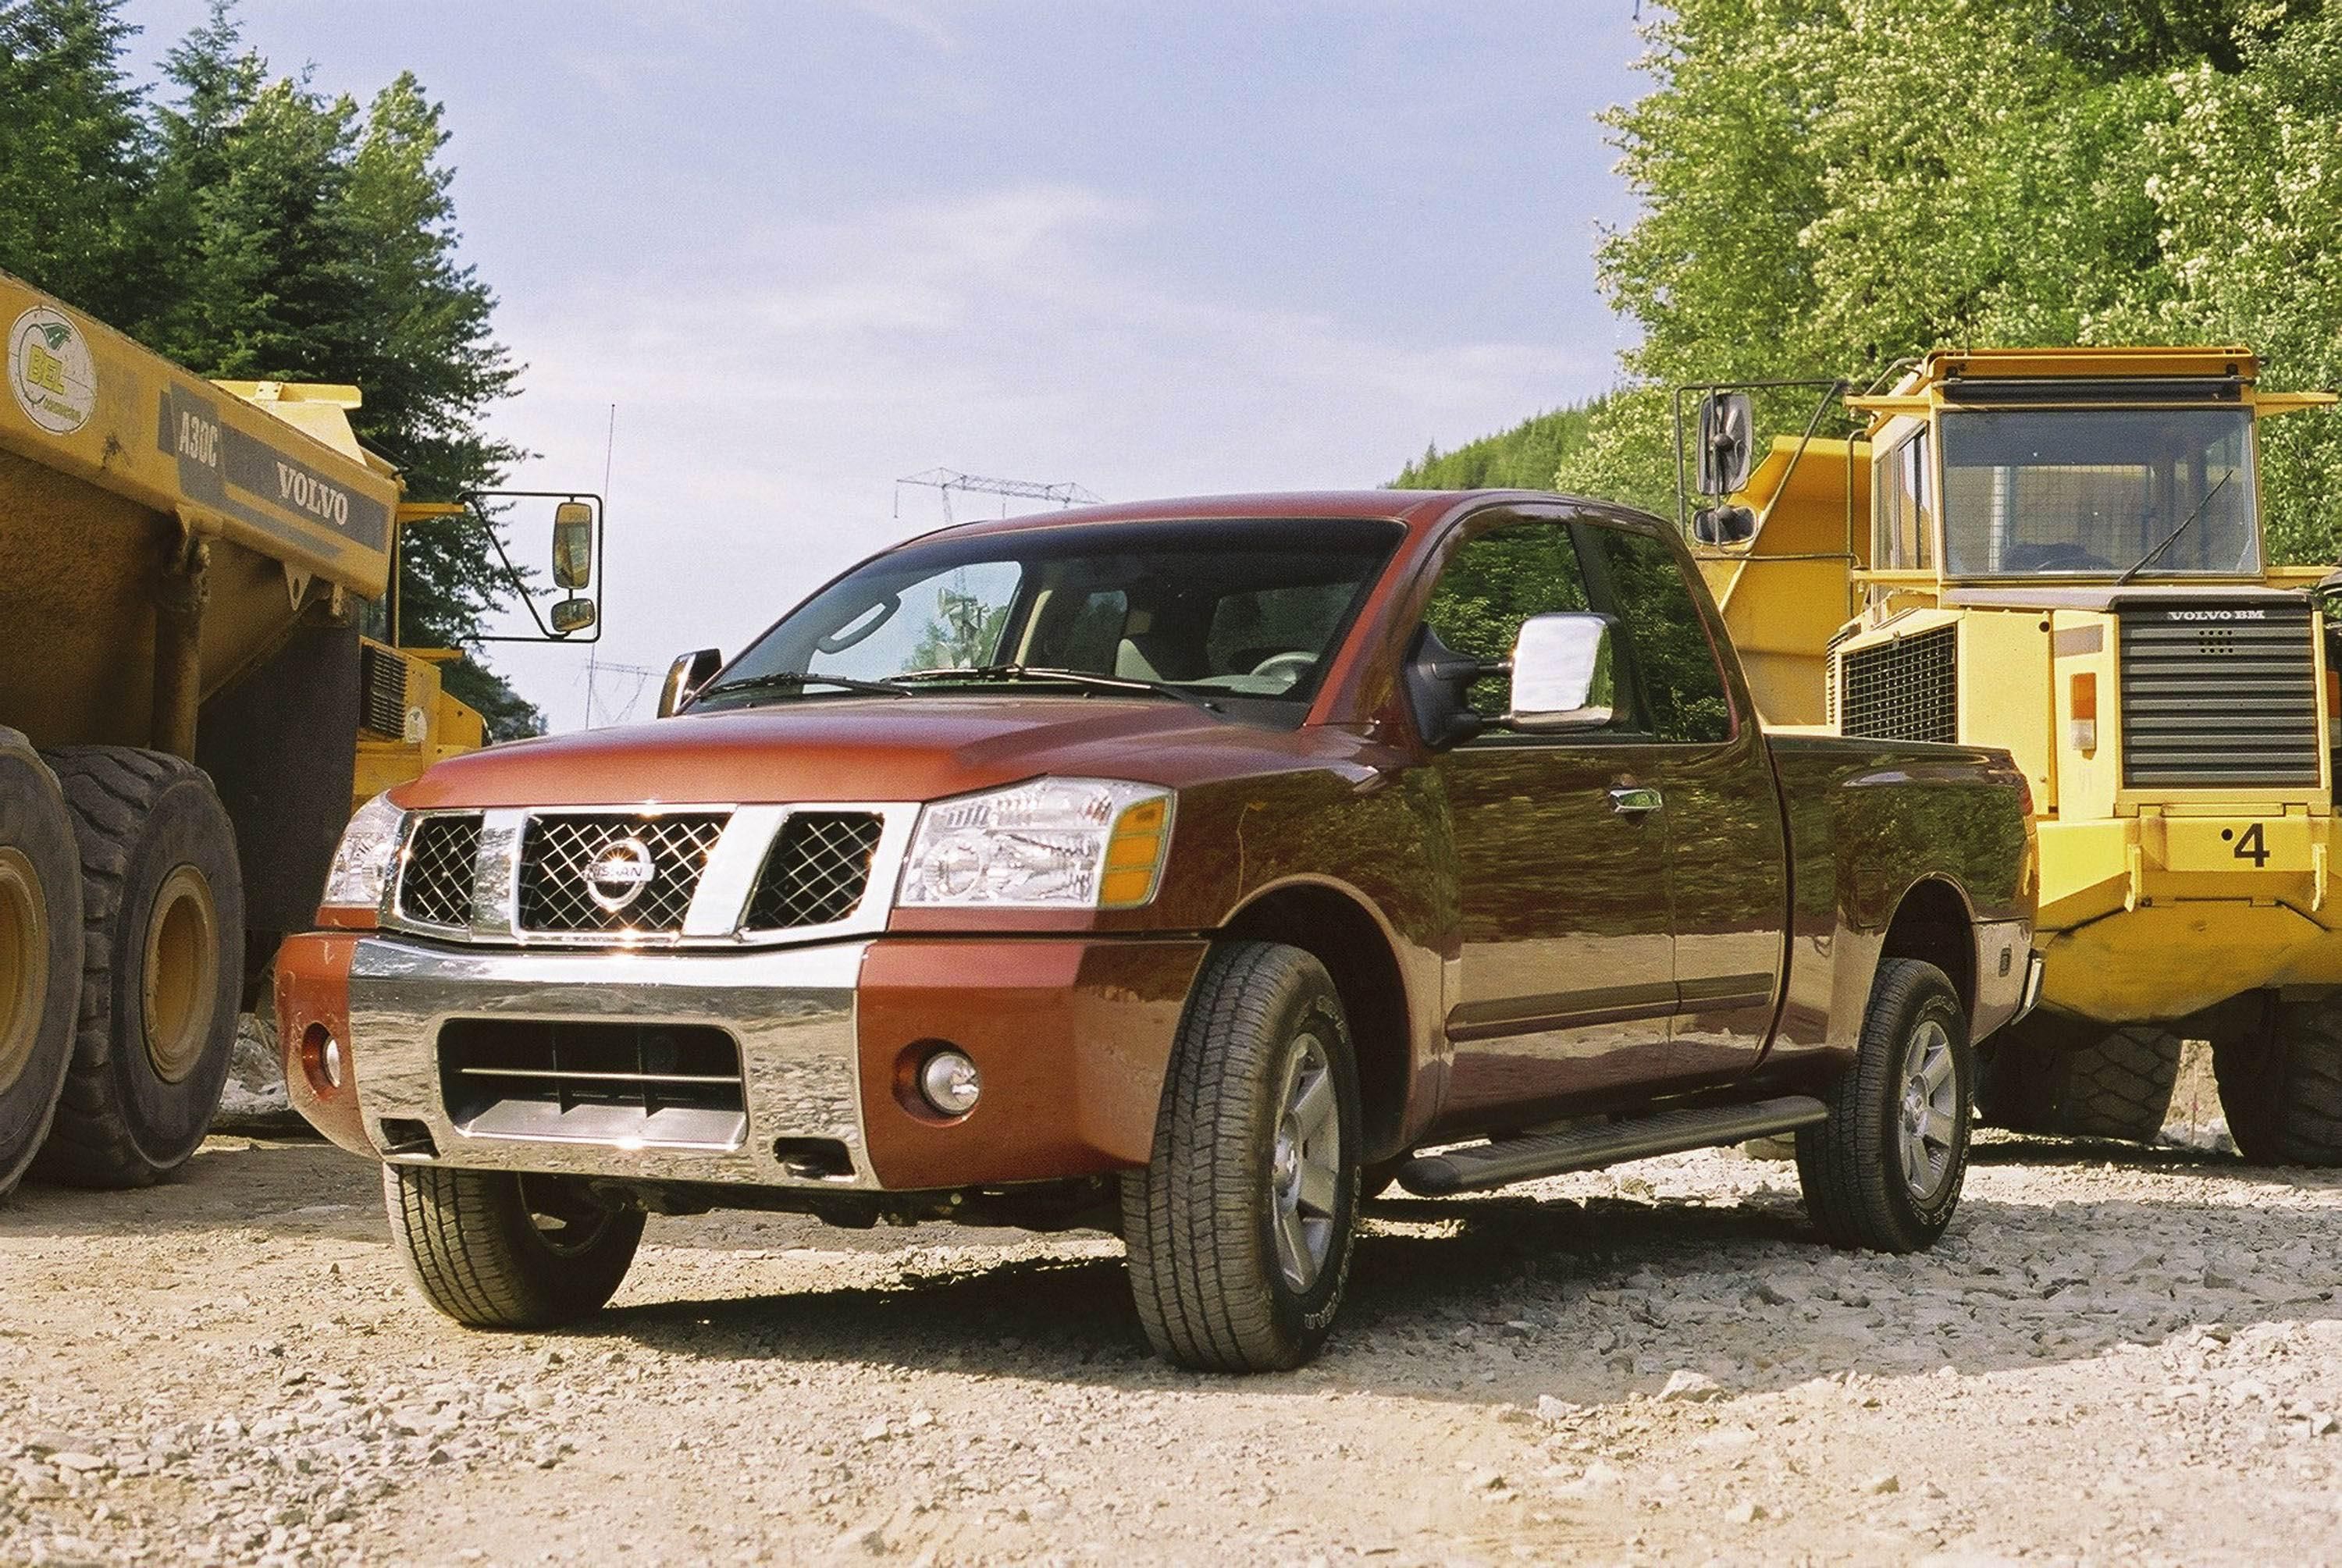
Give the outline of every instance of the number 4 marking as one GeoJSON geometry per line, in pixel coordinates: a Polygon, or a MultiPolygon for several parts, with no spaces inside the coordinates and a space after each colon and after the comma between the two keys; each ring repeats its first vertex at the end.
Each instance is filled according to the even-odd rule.
{"type": "Polygon", "coordinates": [[[2272,853],[2266,847],[2262,824],[2256,823],[2249,825],[2237,840],[2232,852],[2234,858],[2251,860],[2257,869],[2263,868],[2272,853]]]}

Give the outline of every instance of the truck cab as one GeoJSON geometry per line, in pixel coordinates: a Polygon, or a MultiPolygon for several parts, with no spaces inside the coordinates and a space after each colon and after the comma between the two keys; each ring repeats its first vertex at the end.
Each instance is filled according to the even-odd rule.
{"type": "Polygon", "coordinates": [[[1722,506],[1703,514],[1702,565],[1737,634],[1772,654],[1755,669],[1764,710],[1852,736],[1969,742],[2006,747],[2028,778],[2043,854],[2039,934],[2047,966],[2043,1014],[2003,1041],[1986,1095],[1988,1112],[2020,1127],[2149,1138],[2159,1129],[2183,1034],[2221,1044],[2230,1123],[2259,1157],[2342,1159],[2342,1124],[2270,1102],[2296,1099],[2270,1073],[2325,988],[2342,984],[2342,912],[2333,902],[2336,682],[2320,568],[2273,567],[2267,557],[2257,473],[2261,421],[2334,402],[2331,394],[2266,391],[2257,358],[2244,347],[1938,351],[1880,392],[1844,398],[1867,426],[1859,440],[1779,442],[1722,506]]]}

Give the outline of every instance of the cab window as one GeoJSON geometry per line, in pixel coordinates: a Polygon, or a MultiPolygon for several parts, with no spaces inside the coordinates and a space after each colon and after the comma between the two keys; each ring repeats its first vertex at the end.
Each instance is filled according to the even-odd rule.
{"type": "Polygon", "coordinates": [[[1626,629],[1645,732],[1663,743],[1717,744],[1731,738],[1732,714],[1715,647],[1675,552],[1661,538],[1592,523],[1580,527],[1595,552],[1595,595],[1597,604],[1620,619],[1626,629]]]}
{"type": "Polygon", "coordinates": [[[1882,570],[1931,570],[1937,511],[1928,432],[1923,426],[1907,439],[1875,456],[1872,487],[1874,515],[1873,566],[1882,570]]]}

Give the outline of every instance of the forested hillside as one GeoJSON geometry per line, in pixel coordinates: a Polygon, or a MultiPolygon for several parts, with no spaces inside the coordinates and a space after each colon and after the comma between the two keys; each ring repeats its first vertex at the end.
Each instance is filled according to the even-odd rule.
{"type": "Polygon", "coordinates": [[[1425,489],[1508,488],[1549,489],[1563,461],[1573,456],[1585,443],[1595,404],[1569,406],[1533,416],[1508,431],[1478,439],[1447,454],[1428,447],[1421,458],[1408,464],[1391,484],[1393,488],[1425,489]]]}
{"type": "MultiPolygon", "coordinates": [[[[314,89],[306,74],[283,76],[244,44],[226,0],[168,53],[161,82],[130,79],[122,0],[0,0],[0,265],[209,377],[350,382],[366,397],[354,421],[362,438],[402,466],[411,499],[441,500],[495,484],[521,453],[485,433],[486,410],[513,391],[516,369],[492,334],[493,295],[455,257],[457,236],[441,111],[411,75],[401,75],[366,105],[314,89]]],[[[495,584],[479,537],[444,528],[411,532],[404,548],[403,616],[409,641],[459,646],[478,633],[495,584]]],[[[469,661],[450,669],[449,687],[485,713],[500,738],[542,728],[538,714],[483,666],[469,661]]]]}
{"type": "MultiPolygon", "coordinates": [[[[1623,358],[1626,383],[1596,411],[1586,440],[1559,462],[1562,486],[1672,506],[1666,386],[1687,381],[1842,375],[1864,382],[1897,358],[1940,345],[2239,342],[2259,351],[2273,387],[2342,385],[2342,6],[2308,0],[1677,0],[1647,25],[1649,93],[1607,115],[1644,215],[1599,245],[1600,282],[1614,305],[1641,325],[1642,343],[1623,358]]],[[[2342,551],[2342,417],[2310,413],[2270,424],[2262,451],[2274,547],[2283,559],[2331,561],[2342,551]]],[[[1786,398],[1765,413],[1775,429],[1803,418],[1786,398]]]]}

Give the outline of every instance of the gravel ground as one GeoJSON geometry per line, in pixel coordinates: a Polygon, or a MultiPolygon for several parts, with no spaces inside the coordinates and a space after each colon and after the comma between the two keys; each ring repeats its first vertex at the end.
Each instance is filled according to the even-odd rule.
{"type": "Polygon", "coordinates": [[[317,1143],[218,1138],[173,1185],[115,1195],[27,1187],[0,1216],[0,1563],[1446,1562],[1739,1560],[2303,1561],[2342,1557],[2342,1174],[2254,1171],[2220,1154],[1996,1139],[1982,1144],[1951,1236],[1911,1260],[1831,1253],[1809,1239],[1790,1167],[1725,1152],[1674,1157],[1471,1201],[1376,1204],[1342,1333],[1323,1362],[1296,1374],[1237,1381],[1178,1374],[1146,1355],[1111,1240],[946,1231],[851,1233],[766,1216],[657,1221],[614,1310],[579,1332],[496,1336],[456,1328],[420,1304],[387,1245],[374,1170],[317,1143]]]}

